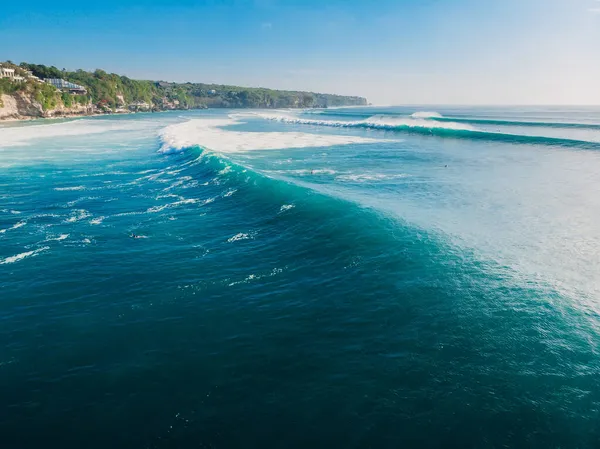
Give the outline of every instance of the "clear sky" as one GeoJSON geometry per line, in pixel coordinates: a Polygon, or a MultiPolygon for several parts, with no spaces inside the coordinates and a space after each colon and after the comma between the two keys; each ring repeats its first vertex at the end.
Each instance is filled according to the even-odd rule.
{"type": "Polygon", "coordinates": [[[113,0],[5,1],[0,8],[0,60],[27,61],[71,69],[103,69],[135,78],[208,82],[362,95],[377,104],[600,104],[600,0],[370,0],[113,0]]]}

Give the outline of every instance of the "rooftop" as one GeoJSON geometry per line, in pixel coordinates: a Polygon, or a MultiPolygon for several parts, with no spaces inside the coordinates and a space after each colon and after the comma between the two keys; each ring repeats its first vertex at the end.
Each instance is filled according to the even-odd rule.
{"type": "Polygon", "coordinates": [[[52,85],[58,89],[66,89],[73,90],[86,91],[85,87],[82,86],[74,83],[72,83],[62,79],[52,78],[47,78],[46,77],[45,82],[52,85]]]}

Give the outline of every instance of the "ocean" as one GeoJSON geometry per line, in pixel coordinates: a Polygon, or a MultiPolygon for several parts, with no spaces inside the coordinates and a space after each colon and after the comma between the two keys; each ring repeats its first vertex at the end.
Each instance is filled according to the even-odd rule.
{"type": "Polygon", "coordinates": [[[188,111],[0,124],[0,447],[4,449],[55,448],[453,448],[600,448],[600,109],[555,107],[427,107],[372,107],[293,111],[188,111]]]}

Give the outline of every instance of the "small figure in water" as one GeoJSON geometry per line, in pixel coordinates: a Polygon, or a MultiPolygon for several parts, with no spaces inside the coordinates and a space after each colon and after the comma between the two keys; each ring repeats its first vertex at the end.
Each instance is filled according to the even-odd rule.
{"type": "Polygon", "coordinates": [[[140,238],[140,236],[139,236],[134,233],[132,233],[131,236],[131,238],[138,239],[136,238],[140,238]]]}
{"type": "Polygon", "coordinates": [[[310,174],[313,175],[314,174],[314,170],[312,169],[311,168],[310,174]]]}
{"type": "Polygon", "coordinates": [[[445,165],[445,168],[449,167],[447,166],[449,165],[445,165]]]}

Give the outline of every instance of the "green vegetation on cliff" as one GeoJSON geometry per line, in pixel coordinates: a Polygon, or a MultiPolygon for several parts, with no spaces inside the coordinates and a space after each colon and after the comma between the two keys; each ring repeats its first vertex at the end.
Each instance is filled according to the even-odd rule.
{"type": "MultiPolygon", "coordinates": [[[[41,65],[22,63],[21,68],[31,71],[40,78],[60,78],[85,86],[93,103],[106,108],[115,109],[119,107],[142,102],[157,110],[170,109],[207,108],[302,108],[359,105],[367,105],[365,98],[305,92],[289,91],[196,83],[172,83],[136,80],[99,70],[92,72],[78,70],[73,72],[60,70],[58,68],[41,65]]],[[[68,101],[63,95],[63,101],[68,101]]]]}
{"type": "MultiPolygon", "coordinates": [[[[7,78],[0,78],[0,95],[5,94],[12,94],[19,92],[32,97],[36,101],[41,104],[44,111],[48,111],[57,107],[61,101],[61,94],[52,86],[48,84],[28,80],[23,82],[14,82],[7,78]]],[[[5,62],[4,66],[13,67],[16,71],[16,75],[20,76],[27,75],[23,69],[5,62]]],[[[4,106],[3,105],[0,97],[0,107],[4,106]]],[[[88,101],[86,97],[86,102],[88,101]]]]}

